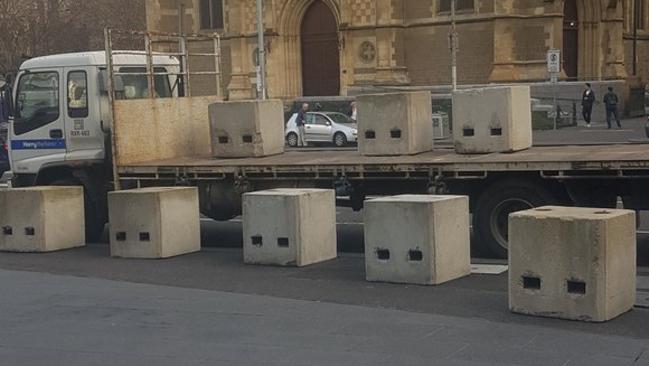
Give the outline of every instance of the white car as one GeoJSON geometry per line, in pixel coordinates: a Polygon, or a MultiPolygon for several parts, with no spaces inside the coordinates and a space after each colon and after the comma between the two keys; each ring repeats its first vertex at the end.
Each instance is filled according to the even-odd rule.
{"type": "MultiPolygon", "coordinates": [[[[307,112],[305,128],[307,143],[332,143],[338,147],[344,147],[351,143],[357,143],[357,131],[358,127],[356,122],[346,115],[338,112],[307,112]]],[[[298,129],[296,125],[297,113],[294,113],[286,124],[285,135],[287,144],[291,147],[298,147],[298,129]]]]}

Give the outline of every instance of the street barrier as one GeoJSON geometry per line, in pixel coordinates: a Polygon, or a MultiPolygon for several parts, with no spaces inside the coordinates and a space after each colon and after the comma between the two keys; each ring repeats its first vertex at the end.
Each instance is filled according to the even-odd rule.
{"type": "Polygon", "coordinates": [[[179,187],[147,188],[111,192],[108,197],[110,234],[110,246],[111,256],[125,258],[145,258],[149,259],[166,258],[199,251],[200,247],[200,223],[198,193],[197,188],[179,187]]]}
{"type": "Polygon", "coordinates": [[[52,186],[50,187],[40,187],[0,189],[0,251],[19,252],[48,252],[85,246],[84,196],[83,187],[66,187],[52,186]]]}
{"type": "Polygon", "coordinates": [[[509,230],[509,305],[512,312],[539,316],[597,322],[606,321],[632,309],[636,296],[636,245],[635,212],[625,210],[560,207],[549,206],[510,214],[509,230]]]}
{"type": "Polygon", "coordinates": [[[212,150],[214,155],[219,158],[252,157],[260,157],[284,153],[284,137],[283,104],[278,100],[254,100],[252,101],[220,102],[209,105],[209,111],[211,131],[212,150]]]}
{"type": "Polygon", "coordinates": [[[491,153],[498,152],[511,152],[527,149],[532,146],[532,123],[530,91],[529,86],[510,86],[506,87],[494,87],[460,90],[453,93],[453,125],[455,149],[457,153],[462,154],[491,153]]]}
{"type": "Polygon", "coordinates": [[[418,92],[366,95],[362,95],[357,98],[358,122],[358,141],[360,154],[368,156],[411,155],[432,150],[434,137],[431,119],[432,114],[431,97],[430,92],[418,92]]]}
{"type": "Polygon", "coordinates": [[[436,285],[465,276],[470,274],[470,242],[468,197],[457,196],[404,195],[369,200],[365,202],[364,220],[365,224],[365,250],[366,280],[371,281],[418,284],[425,285],[436,285]]]}
{"type": "Polygon", "coordinates": [[[275,189],[264,191],[245,193],[243,200],[244,263],[256,264],[300,267],[336,258],[337,252],[335,194],[333,190],[311,189],[275,189]]]}

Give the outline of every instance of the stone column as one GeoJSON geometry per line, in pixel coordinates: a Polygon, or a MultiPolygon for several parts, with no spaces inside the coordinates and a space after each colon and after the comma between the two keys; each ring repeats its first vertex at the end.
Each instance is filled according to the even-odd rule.
{"type": "Polygon", "coordinates": [[[602,30],[604,57],[602,76],[606,79],[623,79],[628,76],[626,70],[624,62],[625,56],[624,41],[623,39],[624,27],[622,7],[619,1],[616,8],[609,8],[603,9],[602,22],[602,30]]]}
{"type": "Polygon", "coordinates": [[[244,68],[246,64],[246,40],[244,36],[244,6],[243,2],[230,3],[232,4],[227,10],[229,13],[229,28],[226,32],[235,36],[231,41],[230,47],[232,68],[230,84],[228,85],[229,97],[230,100],[250,99],[252,95],[251,85],[248,74],[244,68]]]}
{"type": "Polygon", "coordinates": [[[403,63],[403,54],[397,55],[396,45],[402,41],[402,30],[395,27],[388,27],[403,24],[403,15],[395,8],[392,0],[376,0],[375,4],[376,14],[376,24],[377,54],[376,83],[383,85],[400,85],[409,84],[410,81],[407,74],[407,69],[403,63]],[[401,63],[398,62],[401,57],[401,63]]]}

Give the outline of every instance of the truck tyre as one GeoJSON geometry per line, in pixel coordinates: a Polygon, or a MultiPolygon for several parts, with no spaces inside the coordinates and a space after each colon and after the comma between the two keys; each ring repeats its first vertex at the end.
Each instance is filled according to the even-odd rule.
{"type": "Polygon", "coordinates": [[[339,132],[335,134],[333,140],[335,146],[338,147],[345,147],[347,144],[347,139],[344,133],[341,133],[339,132]]]}
{"type": "Polygon", "coordinates": [[[508,218],[510,213],[551,204],[555,204],[559,201],[547,189],[540,185],[521,180],[522,181],[508,181],[493,184],[482,193],[478,200],[474,211],[473,222],[475,238],[482,247],[487,250],[496,258],[507,258],[508,248],[508,218]]]}
{"type": "MultiPolygon", "coordinates": [[[[86,243],[96,243],[100,242],[102,236],[106,225],[106,220],[100,212],[100,208],[98,203],[98,198],[94,197],[91,197],[88,191],[84,186],[84,206],[85,228],[86,243]]],[[[67,180],[58,180],[51,183],[48,185],[55,186],[83,186],[80,182],[71,179],[67,180]]]]}
{"type": "Polygon", "coordinates": [[[291,132],[291,133],[288,134],[286,138],[287,145],[290,147],[297,147],[298,145],[298,137],[296,133],[291,132]]]}

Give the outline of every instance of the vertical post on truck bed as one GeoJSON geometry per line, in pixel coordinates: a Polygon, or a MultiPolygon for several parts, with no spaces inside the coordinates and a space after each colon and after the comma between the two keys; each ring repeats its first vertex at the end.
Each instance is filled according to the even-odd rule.
{"type": "Polygon", "coordinates": [[[152,42],[150,33],[147,33],[143,36],[145,37],[146,59],[146,67],[148,82],[148,90],[149,98],[154,99],[155,97],[155,80],[153,62],[152,42]]]}
{"type": "Polygon", "coordinates": [[[266,99],[266,84],[265,45],[264,35],[263,12],[263,0],[257,0],[256,7],[257,5],[257,21],[258,43],[258,59],[259,63],[257,71],[258,73],[258,83],[257,87],[258,91],[258,99],[266,99]]]}
{"type": "Polygon", "coordinates": [[[108,95],[110,108],[111,122],[110,132],[111,148],[111,156],[110,156],[112,168],[114,190],[121,190],[117,165],[116,132],[115,134],[116,126],[114,122],[115,116],[114,74],[112,51],[112,47],[111,28],[104,28],[105,46],[105,52],[107,71],[108,95]]]}
{"type": "Polygon", "coordinates": [[[214,45],[215,63],[215,72],[217,92],[217,96],[222,96],[221,84],[221,80],[220,59],[221,55],[220,50],[220,39],[217,34],[217,36],[213,41],[214,45]]]}

